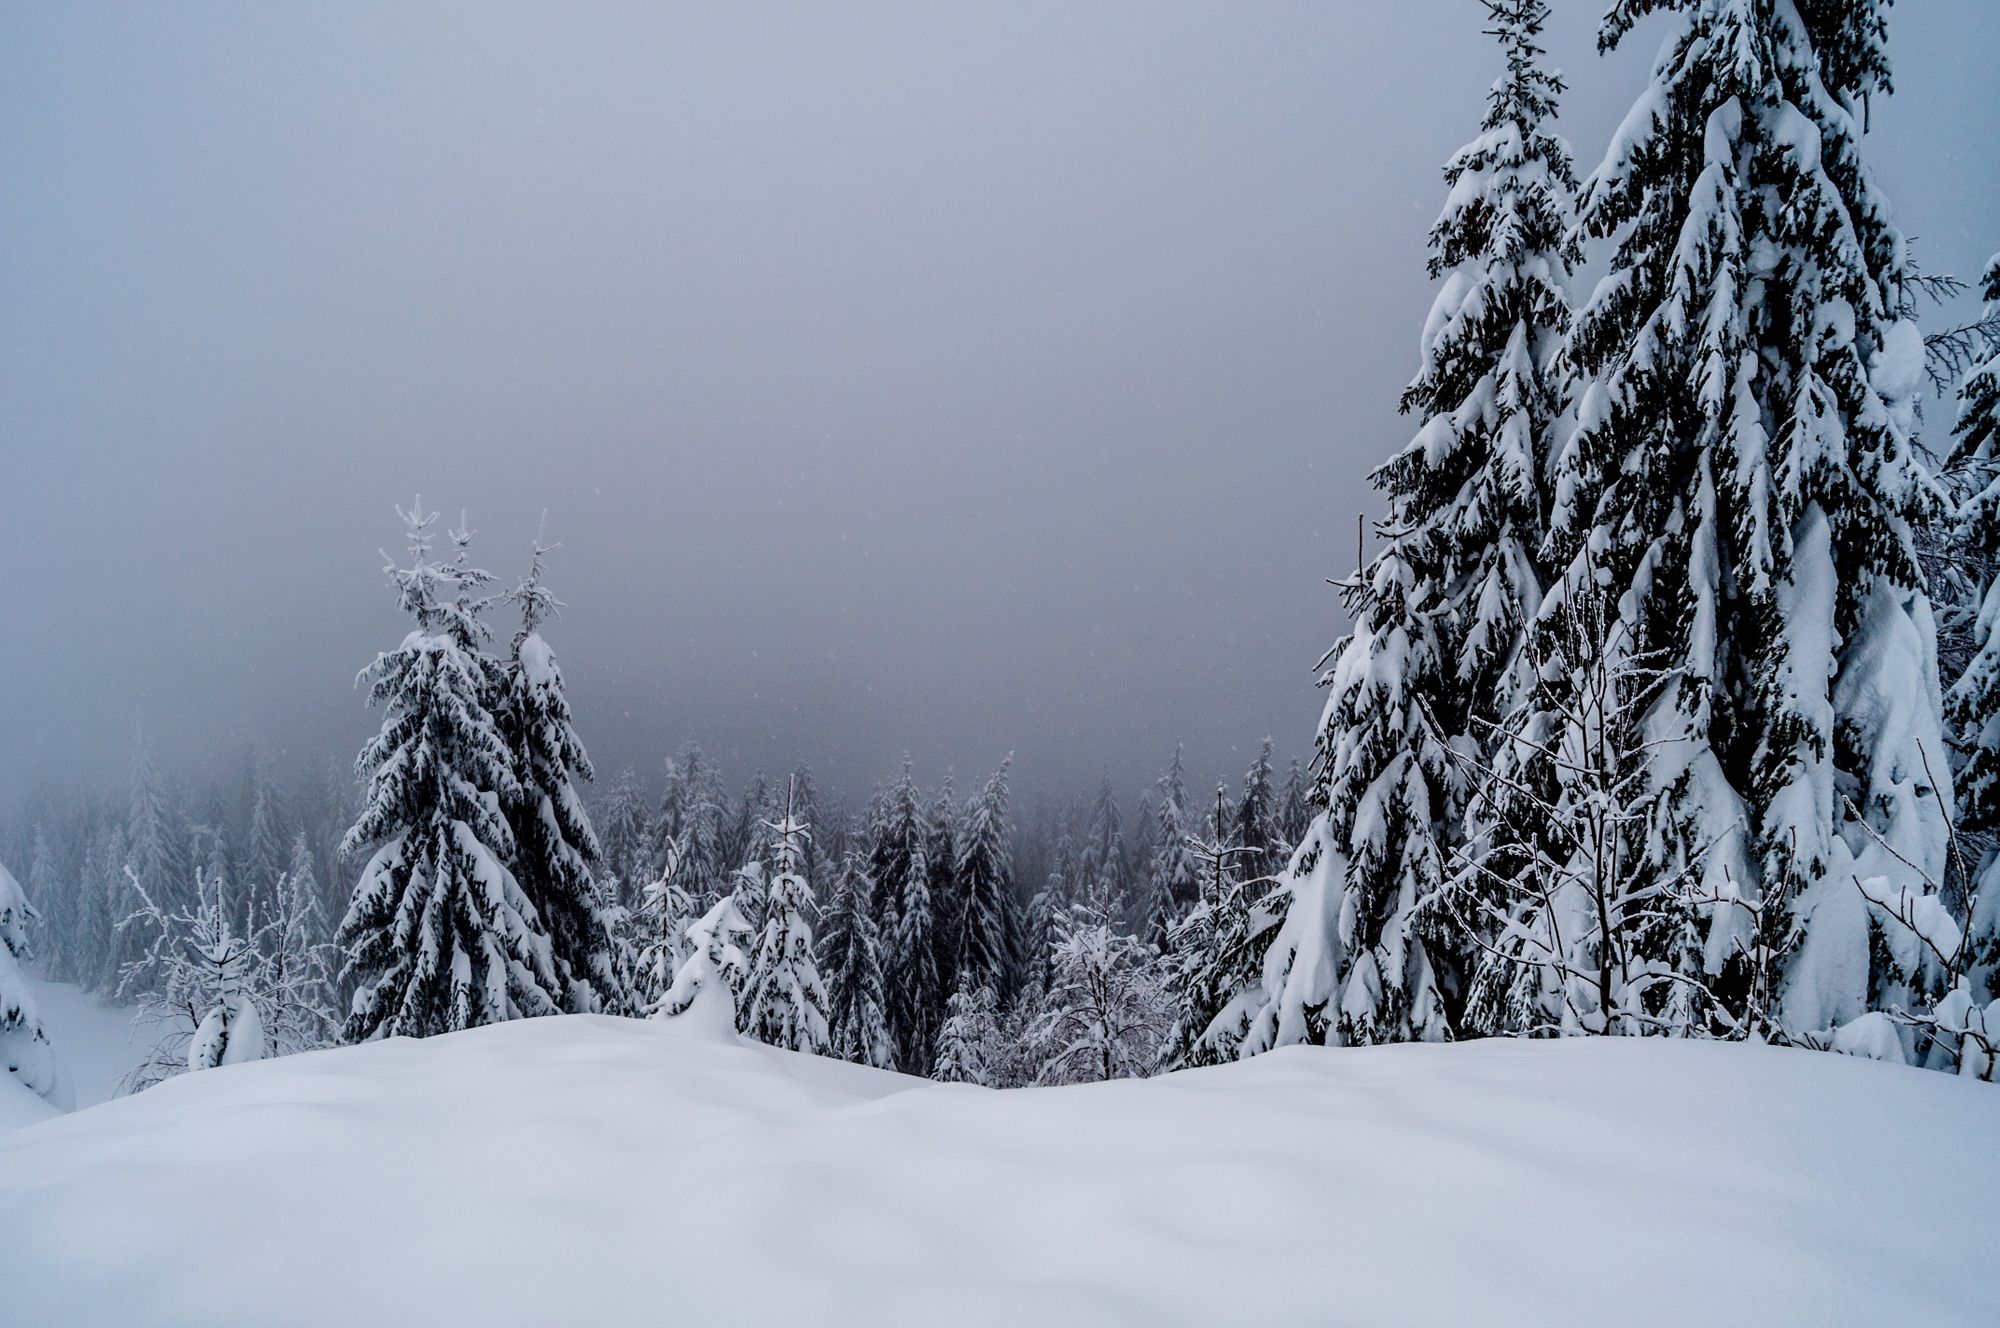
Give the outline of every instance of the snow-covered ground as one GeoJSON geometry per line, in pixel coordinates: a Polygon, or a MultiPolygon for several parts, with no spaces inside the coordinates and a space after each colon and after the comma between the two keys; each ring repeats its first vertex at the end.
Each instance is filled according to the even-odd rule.
{"type": "Polygon", "coordinates": [[[0,1138],[0,1235],[7,1311],[21,1324],[547,1325],[572,1323],[1157,1324],[1991,1324],[1990,1265],[2000,1242],[2000,1092],[1953,1078],[1824,1054],[1657,1040],[1576,1040],[1276,1052],[1239,1065],[1140,1082],[1011,1092],[944,1086],[645,1022],[573,1016],[513,1023],[420,1042],[401,1040],[205,1072],[0,1138]]]}
{"type": "Polygon", "coordinates": [[[108,1101],[116,1094],[120,1080],[145,1057],[148,1029],[134,1026],[134,1008],[110,1004],[72,984],[53,982],[28,974],[28,983],[48,1034],[73,1084],[76,1105],[80,1108],[108,1101]]]}

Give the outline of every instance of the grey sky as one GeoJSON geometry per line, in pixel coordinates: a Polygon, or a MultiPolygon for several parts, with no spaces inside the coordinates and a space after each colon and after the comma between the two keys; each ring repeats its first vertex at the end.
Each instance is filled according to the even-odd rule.
{"type": "MultiPolygon", "coordinates": [[[[1107,769],[1130,791],[1185,738],[1195,774],[1238,773],[1263,734],[1303,754],[1320,704],[1311,668],[1342,623],[1326,579],[1349,569],[1367,469],[1408,433],[1394,406],[1431,293],[1421,267],[1443,159],[1471,133],[1497,62],[1472,2],[1060,3],[172,6],[10,4],[0,11],[0,532],[8,683],[0,713],[0,794],[119,773],[141,716],[172,766],[244,748],[351,747],[374,726],[352,674],[403,633],[375,551],[398,548],[397,501],[469,509],[483,562],[512,579],[546,506],[567,617],[551,631],[587,741],[605,772],[699,739],[736,779],[807,756],[831,782],[859,790],[911,749],[927,779],[954,763],[964,784],[1012,749],[1031,789],[1079,788],[1107,769]]],[[[1999,6],[1987,0],[1909,0],[1892,14],[1900,94],[1876,113],[1871,155],[1928,267],[1971,274],[2000,241],[1999,6]]],[[[1591,53],[1597,1],[1560,0],[1551,44],[1574,86],[1564,125],[1586,170],[1641,83],[1664,24],[1607,61],[1591,53]]]]}

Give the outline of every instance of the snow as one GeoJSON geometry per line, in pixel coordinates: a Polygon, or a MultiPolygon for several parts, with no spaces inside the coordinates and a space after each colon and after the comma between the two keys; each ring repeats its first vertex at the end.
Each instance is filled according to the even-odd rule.
{"type": "Polygon", "coordinates": [[[1870,367],[1871,384],[1885,401],[1894,405],[1917,398],[1925,382],[1926,348],[1921,328],[1913,319],[1902,319],[1888,325],[1883,333],[1881,345],[1870,367]]]}
{"type": "Polygon", "coordinates": [[[1990,1086],[1849,1057],[1761,1047],[1640,1038],[1281,1050],[1243,1063],[1141,1081],[1003,1092],[924,1081],[696,1032],[688,1022],[569,1015],[223,1067],[0,1138],[0,1234],[13,1322],[42,1325],[540,1325],[553,1323],[1076,1324],[1666,1324],[1991,1323],[1981,1272],[2000,1243],[1999,1097],[1990,1086]],[[1923,1221],[1897,1221],[1916,1175],[1924,1178],[1923,1221]]]}
{"type": "Polygon", "coordinates": [[[136,1024],[134,1008],[109,1003],[75,985],[45,980],[31,974],[28,980],[56,1055],[71,1077],[79,1109],[108,1101],[117,1094],[121,1079],[145,1058],[155,1036],[154,1030],[136,1024]]]}
{"type": "Polygon", "coordinates": [[[529,685],[536,688],[554,688],[560,685],[552,651],[539,633],[529,632],[515,649],[522,671],[529,685]]]}
{"type": "Polygon", "coordinates": [[[18,1077],[12,1074],[0,1073],[0,1135],[61,1115],[61,1109],[43,1098],[18,1077]]]}

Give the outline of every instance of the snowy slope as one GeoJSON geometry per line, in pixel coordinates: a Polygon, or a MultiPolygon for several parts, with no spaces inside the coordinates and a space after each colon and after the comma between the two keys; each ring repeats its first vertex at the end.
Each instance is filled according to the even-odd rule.
{"type": "Polygon", "coordinates": [[[48,981],[30,974],[28,980],[47,1033],[72,1081],[78,1108],[107,1101],[115,1095],[119,1082],[144,1057],[149,1044],[149,1029],[134,1025],[135,1008],[107,1003],[73,984],[48,981]]]}
{"type": "Polygon", "coordinates": [[[938,1085],[757,1046],[703,1040],[670,1024],[569,1016],[220,1069],[0,1137],[0,1302],[19,1324],[541,1325],[578,1323],[881,1324],[1991,1324],[1990,1263],[2000,1244],[2000,1091],[1938,1075],[1821,1054],[1648,1039],[1280,1051],[1244,1064],[1143,1082],[1008,1092],[938,1085]]]}

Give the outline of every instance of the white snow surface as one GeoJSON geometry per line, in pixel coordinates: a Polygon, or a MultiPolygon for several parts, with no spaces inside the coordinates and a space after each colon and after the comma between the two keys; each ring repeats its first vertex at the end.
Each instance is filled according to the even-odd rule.
{"type": "Polygon", "coordinates": [[[157,1031],[138,1021],[135,1008],[111,1003],[70,983],[50,981],[30,973],[27,978],[57,1057],[71,1078],[78,1108],[107,1101],[117,1094],[120,1082],[146,1056],[157,1037],[157,1031]]]}
{"type": "Polygon", "coordinates": [[[1234,1065],[1140,1081],[1006,1092],[934,1083],[691,1031],[686,1022],[567,1015],[218,1068],[0,1137],[0,1277],[11,1322],[41,1325],[542,1325],[562,1323],[1201,1325],[1991,1324],[1987,1271],[2000,1240],[2000,1091],[1947,1076],[1821,1053],[1647,1038],[1281,1050],[1234,1065]]]}

